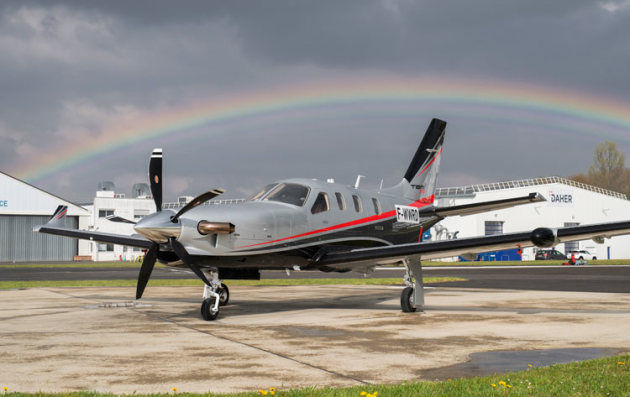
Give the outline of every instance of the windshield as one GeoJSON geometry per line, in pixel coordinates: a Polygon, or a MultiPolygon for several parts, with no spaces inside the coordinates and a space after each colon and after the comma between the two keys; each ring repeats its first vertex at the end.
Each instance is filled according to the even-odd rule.
{"type": "Polygon", "coordinates": [[[306,186],[290,183],[283,183],[274,188],[265,198],[264,200],[275,201],[286,203],[298,206],[303,206],[308,196],[310,189],[306,186]]]}
{"type": "Polygon", "coordinates": [[[260,199],[274,187],[278,184],[273,183],[266,186],[261,190],[248,198],[247,200],[250,201],[254,201],[260,199]]]}

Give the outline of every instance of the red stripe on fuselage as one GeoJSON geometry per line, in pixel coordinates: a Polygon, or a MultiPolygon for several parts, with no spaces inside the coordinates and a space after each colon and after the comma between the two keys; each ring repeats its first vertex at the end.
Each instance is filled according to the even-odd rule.
{"type": "MultiPolygon", "coordinates": [[[[238,247],[236,249],[246,248],[279,242],[311,235],[361,224],[396,216],[395,210],[390,210],[379,215],[375,215],[336,225],[330,226],[325,228],[307,232],[300,234],[266,242],[258,243],[250,245],[238,247]]],[[[433,195],[428,197],[422,198],[409,205],[411,206],[420,208],[432,204],[434,201],[435,196],[433,195]]]]}
{"type": "Polygon", "coordinates": [[[416,175],[418,176],[424,173],[431,165],[435,160],[441,153],[442,152],[442,148],[440,148],[436,155],[433,158],[425,167],[421,172],[416,175]]]}

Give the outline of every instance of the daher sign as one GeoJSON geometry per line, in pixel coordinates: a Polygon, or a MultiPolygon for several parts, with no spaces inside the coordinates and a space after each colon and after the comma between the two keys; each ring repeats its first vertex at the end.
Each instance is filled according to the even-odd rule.
{"type": "Polygon", "coordinates": [[[572,190],[568,189],[554,189],[549,190],[547,199],[550,205],[556,207],[573,207],[575,203],[574,204],[575,196],[572,190]]]}

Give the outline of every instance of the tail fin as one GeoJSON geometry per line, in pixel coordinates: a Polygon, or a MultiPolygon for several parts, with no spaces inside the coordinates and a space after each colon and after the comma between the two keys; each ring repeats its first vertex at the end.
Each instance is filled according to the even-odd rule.
{"type": "Polygon", "coordinates": [[[68,207],[64,205],[59,205],[52,216],[48,223],[48,225],[55,226],[64,226],[65,222],[66,214],[67,216],[68,207]]]}
{"type": "Polygon", "coordinates": [[[446,122],[435,118],[431,122],[401,182],[393,188],[387,189],[387,193],[401,195],[406,198],[415,201],[421,199],[426,203],[433,203],[439,166],[444,139],[446,122]]]}
{"type": "Polygon", "coordinates": [[[52,216],[49,220],[46,225],[42,225],[36,226],[33,229],[34,232],[38,232],[42,226],[65,227],[65,221],[68,210],[68,207],[64,205],[59,205],[52,216]]]}

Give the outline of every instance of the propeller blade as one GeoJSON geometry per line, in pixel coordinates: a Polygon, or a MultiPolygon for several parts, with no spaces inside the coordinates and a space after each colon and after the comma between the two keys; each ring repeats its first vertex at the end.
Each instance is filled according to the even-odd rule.
{"type": "Polygon", "coordinates": [[[195,264],[183,245],[173,238],[171,238],[170,241],[171,246],[178,257],[199,277],[206,285],[210,285],[210,283],[199,267],[199,266],[195,264]]]}
{"type": "Polygon", "coordinates": [[[120,217],[114,215],[110,215],[105,218],[106,219],[110,221],[119,223],[136,224],[136,222],[120,217]]]}
{"type": "Polygon", "coordinates": [[[178,211],[176,215],[171,218],[172,222],[176,223],[178,218],[185,213],[203,203],[210,200],[215,197],[216,197],[225,192],[225,190],[221,188],[218,188],[213,190],[206,192],[196,197],[178,211]]]}
{"type": "Polygon", "coordinates": [[[149,175],[151,192],[156,206],[156,211],[159,212],[162,210],[162,148],[155,148],[152,153],[149,164],[149,175]]]}
{"type": "Polygon", "coordinates": [[[142,263],[138,278],[136,295],[136,299],[140,299],[149,280],[151,274],[154,267],[155,262],[157,258],[157,253],[159,248],[159,244],[153,244],[146,254],[142,263]]]}

